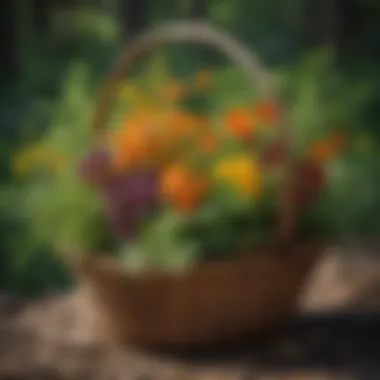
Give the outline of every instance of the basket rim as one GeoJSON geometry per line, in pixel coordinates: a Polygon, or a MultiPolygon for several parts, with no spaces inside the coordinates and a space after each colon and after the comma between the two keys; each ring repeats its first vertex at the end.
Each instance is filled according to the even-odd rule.
{"type": "Polygon", "coordinates": [[[303,264],[308,262],[310,258],[316,257],[330,245],[325,241],[316,239],[303,243],[296,243],[293,247],[283,248],[273,245],[253,252],[238,256],[233,255],[227,259],[223,260],[199,261],[187,271],[176,273],[162,269],[153,270],[149,270],[132,275],[127,271],[120,260],[116,257],[103,253],[88,256],[79,260],[71,261],[70,265],[77,273],[87,273],[95,268],[99,268],[118,277],[122,277],[129,280],[139,282],[147,280],[170,280],[181,281],[195,277],[200,273],[216,270],[221,270],[241,265],[245,263],[249,264],[257,261],[258,257],[265,257],[283,260],[286,262],[293,258],[297,258],[297,262],[303,264]]]}

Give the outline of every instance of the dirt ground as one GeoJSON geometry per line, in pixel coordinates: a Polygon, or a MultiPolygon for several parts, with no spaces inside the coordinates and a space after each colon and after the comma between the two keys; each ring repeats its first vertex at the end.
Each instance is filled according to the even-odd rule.
{"type": "Polygon", "coordinates": [[[224,347],[211,351],[207,350],[174,355],[140,352],[131,348],[117,346],[105,342],[95,334],[95,317],[78,289],[75,293],[55,297],[36,303],[29,304],[8,296],[0,297],[0,380],[62,379],[95,380],[208,380],[217,379],[224,380],[245,379],[249,380],[346,379],[380,380],[380,260],[371,258],[349,259],[331,250],[324,256],[311,275],[300,301],[299,312],[292,323],[261,341],[244,347],[224,347]]]}

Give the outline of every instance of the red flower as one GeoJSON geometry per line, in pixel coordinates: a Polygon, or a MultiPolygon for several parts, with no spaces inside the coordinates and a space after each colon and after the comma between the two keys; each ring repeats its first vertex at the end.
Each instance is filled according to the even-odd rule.
{"type": "Polygon", "coordinates": [[[304,207],[312,203],[318,196],[325,185],[326,181],[325,173],[320,165],[312,161],[307,161],[300,164],[297,171],[297,174],[295,190],[296,202],[298,206],[304,207]]]}
{"type": "Polygon", "coordinates": [[[310,158],[318,162],[324,162],[331,159],[335,157],[342,152],[346,144],[347,137],[343,132],[337,131],[332,134],[332,135],[325,139],[314,142],[310,148],[310,158]]]}

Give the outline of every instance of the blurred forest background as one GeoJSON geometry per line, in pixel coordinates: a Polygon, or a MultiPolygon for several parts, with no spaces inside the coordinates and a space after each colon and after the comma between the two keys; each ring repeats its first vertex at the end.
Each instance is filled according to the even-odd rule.
{"type": "MultiPolygon", "coordinates": [[[[305,56],[321,47],[330,49],[333,59],[332,64],[349,88],[352,83],[370,87],[370,95],[358,110],[359,127],[372,133],[375,139],[380,138],[380,132],[377,127],[380,121],[380,54],[380,1],[373,0],[159,0],[3,0],[0,27],[2,31],[1,45],[2,57],[0,61],[1,71],[0,110],[1,114],[0,165],[1,180],[0,195],[0,289],[29,296],[34,296],[69,285],[69,279],[60,262],[50,252],[39,247],[32,248],[38,252],[24,262],[23,246],[30,244],[23,224],[17,214],[8,211],[13,201],[11,187],[17,182],[11,169],[12,157],[25,139],[41,134],[48,128],[57,103],[62,95],[62,87],[68,80],[68,72],[79,63],[91,69],[90,88],[96,88],[123,44],[142,29],[159,21],[185,19],[205,19],[227,30],[256,50],[269,67],[288,67],[297,69],[305,56]]],[[[187,67],[198,60],[218,64],[217,56],[201,50],[194,54],[194,59],[190,60],[178,50],[173,53],[172,59],[176,67],[187,67]]]]}

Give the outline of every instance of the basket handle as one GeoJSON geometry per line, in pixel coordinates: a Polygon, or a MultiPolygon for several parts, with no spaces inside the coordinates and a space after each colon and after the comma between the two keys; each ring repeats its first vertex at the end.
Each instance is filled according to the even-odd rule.
{"type": "MultiPolygon", "coordinates": [[[[282,109],[272,78],[255,54],[249,51],[249,49],[223,31],[213,26],[198,21],[180,22],[166,23],[148,30],[138,36],[126,47],[110,72],[100,93],[96,107],[92,126],[96,141],[102,142],[104,129],[106,125],[108,116],[117,97],[120,83],[128,72],[141,57],[158,46],[178,42],[190,42],[209,46],[219,49],[245,71],[252,84],[258,87],[263,97],[271,101],[282,109]]],[[[284,177],[281,181],[279,195],[278,232],[277,243],[288,245],[293,239],[295,212],[295,206],[293,196],[292,161],[290,145],[290,131],[282,111],[278,131],[284,154],[284,177]]]]}

